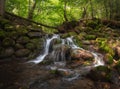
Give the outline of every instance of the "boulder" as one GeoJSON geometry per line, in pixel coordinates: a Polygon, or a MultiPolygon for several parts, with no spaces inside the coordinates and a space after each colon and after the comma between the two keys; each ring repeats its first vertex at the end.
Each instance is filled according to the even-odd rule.
{"type": "Polygon", "coordinates": [[[4,49],[0,51],[0,58],[6,58],[12,56],[14,53],[14,49],[10,47],[11,48],[5,48],[7,49],[1,48],[4,49]]]}
{"type": "Polygon", "coordinates": [[[98,81],[110,81],[112,76],[111,73],[111,69],[106,66],[99,66],[97,67],[96,67],[89,72],[87,76],[93,80],[98,81]]]}
{"type": "Polygon", "coordinates": [[[13,39],[9,38],[5,38],[4,40],[3,38],[2,44],[4,47],[8,47],[13,46],[15,45],[15,41],[13,39]]]}
{"type": "Polygon", "coordinates": [[[32,43],[27,43],[25,46],[26,48],[32,50],[36,48],[36,47],[37,46],[32,43]]]}
{"type": "Polygon", "coordinates": [[[42,37],[42,34],[39,32],[30,32],[29,31],[28,36],[32,38],[35,37],[42,37]]]}
{"type": "Polygon", "coordinates": [[[26,57],[30,54],[30,50],[26,49],[19,49],[21,50],[17,50],[15,54],[17,57],[26,57]]]}
{"type": "Polygon", "coordinates": [[[18,38],[17,42],[23,44],[25,44],[29,42],[30,41],[29,37],[25,36],[22,36],[18,38]]]}
{"type": "Polygon", "coordinates": [[[24,47],[22,44],[18,43],[16,44],[15,45],[15,49],[23,49],[24,47]]]}
{"type": "Polygon", "coordinates": [[[79,49],[76,49],[72,50],[71,54],[71,58],[74,60],[75,59],[79,59],[90,60],[94,58],[93,54],[85,50],[79,49]]]}

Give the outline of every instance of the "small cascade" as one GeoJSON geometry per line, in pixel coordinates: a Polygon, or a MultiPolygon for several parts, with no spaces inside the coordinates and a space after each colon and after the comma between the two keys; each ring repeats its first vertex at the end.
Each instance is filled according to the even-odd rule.
{"type": "Polygon", "coordinates": [[[88,71],[92,69],[91,68],[101,65],[104,65],[103,58],[103,56],[101,54],[94,52],[87,51],[85,49],[81,48],[74,43],[73,38],[74,37],[68,37],[65,39],[61,39],[59,35],[53,35],[51,38],[47,37],[45,43],[44,51],[43,54],[40,55],[34,60],[28,62],[32,62],[36,64],[37,64],[43,61],[46,56],[49,55],[48,57],[53,60],[53,64],[49,65],[49,68],[52,70],[56,70],[64,72],[68,72],[68,75],[69,73],[71,77],[64,78],[64,80],[72,81],[73,80],[78,78],[81,74],[86,74],[84,73],[90,72],[88,71]],[[75,69],[70,69],[66,68],[66,59],[68,60],[70,57],[70,52],[69,54],[70,50],[69,49],[75,50],[77,49],[84,50],[87,52],[91,53],[94,57],[94,61],[91,65],[75,69]],[[54,41],[55,39],[60,41],[62,43],[54,44],[54,41]]]}
{"type": "Polygon", "coordinates": [[[37,64],[43,61],[46,56],[47,55],[48,55],[50,43],[53,39],[59,38],[59,35],[56,35],[56,34],[51,37],[53,38],[47,38],[45,43],[44,52],[44,53],[38,56],[35,60],[30,61],[28,62],[32,62],[36,64],[37,64]]]}

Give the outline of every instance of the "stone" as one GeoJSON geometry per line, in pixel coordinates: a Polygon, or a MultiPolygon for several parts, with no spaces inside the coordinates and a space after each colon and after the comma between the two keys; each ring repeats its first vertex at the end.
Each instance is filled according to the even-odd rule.
{"type": "Polygon", "coordinates": [[[25,47],[21,44],[17,43],[16,45],[15,43],[15,49],[23,49],[25,47]]]}
{"type": "Polygon", "coordinates": [[[12,56],[14,53],[14,49],[10,47],[11,48],[8,48],[1,50],[0,54],[0,58],[6,58],[12,56]]]}
{"type": "Polygon", "coordinates": [[[25,44],[29,42],[30,41],[29,37],[25,36],[22,36],[18,38],[17,42],[23,44],[25,44]]]}
{"type": "Polygon", "coordinates": [[[13,39],[9,38],[5,38],[4,40],[3,38],[2,44],[4,47],[8,47],[13,46],[15,45],[15,41],[13,39]]]}
{"type": "Polygon", "coordinates": [[[120,46],[116,46],[118,47],[115,47],[115,53],[117,54],[115,54],[119,59],[120,57],[120,46]]]}
{"type": "Polygon", "coordinates": [[[56,61],[63,61],[71,59],[70,58],[69,54],[70,56],[70,52],[71,48],[69,46],[65,45],[57,44],[59,45],[54,45],[52,53],[54,55],[51,55],[52,59],[56,61]]]}
{"type": "Polygon", "coordinates": [[[76,59],[80,59],[89,60],[94,59],[94,58],[93,54],[85,50],[79,49],[73,49],[71,53],[71,57],[73,60],[76,59]]]}
{"type": "Polygon", "coordinates": [[[41,37],[43,35],[39,32],[29,32],[28,35],[30,37],[41,37]]]}
{"type": "Polygon", "coordinates": [[[26,47],[26,48],[31,50],[36,48],[34,44],[32,43],[27,43],[25,47],[26,47]]]}
{"type": "Polygon", "coordinates": [[[17,50],[15,54],[17,57],[26,57],[30,54],[30,50],[26,49],[19,49],[21,50],[17,50]]]}
{"type": "Polygon", "coordinates": [[[111,73],[111,69],[106,66],[99,66],[97,67],[96,67],[89,72],[87,76],[93,80],[98,81],[110,81],[112,76],[111,73]]]}

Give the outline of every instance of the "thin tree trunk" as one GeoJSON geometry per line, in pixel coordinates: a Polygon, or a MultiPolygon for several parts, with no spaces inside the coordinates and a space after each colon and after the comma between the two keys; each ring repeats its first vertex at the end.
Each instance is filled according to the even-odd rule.
{"type": "Polygon", "coordinates": [[[5,0],[0,0],[0,15],[3,16],[4,16],[5,10],[5,0]]]}
{"type": "Polygon", "coordinates": [[[34,11],[36,7],[37,2],[35,1],[32,7],[29,11],[28,15],[28,19],[33,19],[34,11]]]}
{"type": "Polygon", "coordinates": [[[91,16],[93,20],[94,16],[93,5],[92,0],[90,0],[91,12],[91,16]]]}
{"type": "Polygon", "coordinates": [[[67,3],[67,1],[65,1],[64,6],[64,18],[66,22],[68,21],[66,9],[67,3]]]}

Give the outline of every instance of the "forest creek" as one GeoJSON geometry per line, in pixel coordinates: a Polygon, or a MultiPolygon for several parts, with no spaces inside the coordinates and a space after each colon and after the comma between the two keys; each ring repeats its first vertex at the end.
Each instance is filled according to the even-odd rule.
{"type": "Polygon", "coordinates": [[[47,0],[6,0],[6,6],[5,4],[5,0],[0,0],[0,89],[120,89],[120,10],[119,12],[120,4],[120,0],[115,0],[112,1],[108,0],[47,0]]]}
{"type": "Polygon", "coordinates": [[[24,25],[21,24],[14,21],[11,21],[7,19],[3,19],[1,16],[0,21],[0,58],[1,58],[0,63],[0,89],[120,89],[120,60],[119,62],[120,55],[120,36],[119,38],[120,29],[107,26],[101,23],[99,19],[88,20],[82,21],[78,21],[76,26],[76,21],[69,22],[65,24],[65,23],[60,27],[65,29],[60,29],[54,33],[50,34],[43,32],[41,28],[35,24],[28,23],[24,21],[24,25]]]}

